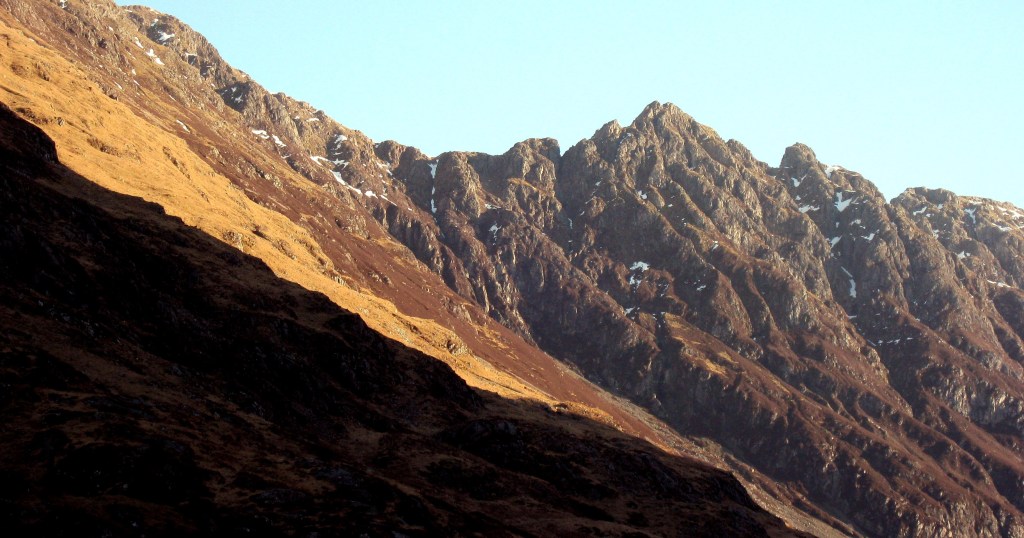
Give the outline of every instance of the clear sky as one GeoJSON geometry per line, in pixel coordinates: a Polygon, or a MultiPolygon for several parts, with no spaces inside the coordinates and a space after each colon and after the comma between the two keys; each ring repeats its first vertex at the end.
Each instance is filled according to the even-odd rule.
{"type": "Polygon", "coordinates": [[[176,16],[206,35],[228,61],[268,88],[310,102],[344,124],[379,140],[394,139],[433,155],[450,149],[502,153],[519,140],[531,137],[556,137],[564,150],[614,118],[627,125],[651,101],[672,102],[725,137],[742,141],[760,159],[776,166],[786,146],[799,141],[813,147],[820,160],[864,173],[891,198],[910,186],[937,187],[1024,204],[1024,174],[1018,164],[1024,152],[1024,1],[1014,1],[700,2],[664,1],[413,1],[149,0],[150,7],[176,16]]]}

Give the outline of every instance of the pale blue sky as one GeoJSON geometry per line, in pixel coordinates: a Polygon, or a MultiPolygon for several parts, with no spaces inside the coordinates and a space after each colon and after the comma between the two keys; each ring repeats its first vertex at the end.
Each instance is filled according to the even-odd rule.
{"type": "Polygon", "coordinates": [[[725,137],[742,141],[760,159],[776,166],[785,147],[797,141],[811,145],[821,160],[862,172],[892,198],[911,185],[937,187],[1024,204],[1024,174],[1017,164],[1024,151],[1024,2],[835,2],[762,2],[550,1],[412,1],[150,0],[149,6],[176,16],[206,35],[229,61],[272,91],[282,91],[322,109],[339,121],[378,140],[394,139],[433,155],[450,149],[501,153],[524,137],[556,137],[564,150],[613,118],[628,124],[650,101],[672,102],[725,137]]]}

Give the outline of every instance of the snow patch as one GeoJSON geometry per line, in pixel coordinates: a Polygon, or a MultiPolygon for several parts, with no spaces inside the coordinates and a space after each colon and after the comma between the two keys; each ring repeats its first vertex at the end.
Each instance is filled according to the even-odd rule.
{"type": "Polygon", "coordinates": [[[377,197],[377,195],[371,190],[366,190],[364,193],[366,197],[370,198],[377,197]]]}
{"type": "Polygon", "coordinates": [[[851,194],[849,199],[844,199],[844,192],[841,191],[836,193],[836,200],[835,205],[838,211],[842,212],[849,207],[856,195],[851,194]]]}
{"type": "Polygon", "coordinates": [[[165,65],[156,52],[154,52],[152,48],[144,53],[144,54],[153,58],[153,63],[159,66],[165,65]]]}
{"type": "Polygon", "coordinates": [[[961,251],[957,253],[957,258],[961,260],[966,259],[964,258],[970,257],[970,254],[965,251],[961,251]]]}
{"type": "Polygon", "coordinates": [[[176,121],[185,131],[190,133],[191,132],[187,125],[182,122],[183,121],[177,120],[176,121]]]}
{"type": "Polygon", "coordinates": [[[876,235],[876,234],[877,233],[873,232],[866,236],[861,236],[865,239],[870,242],[871,240],[872,242],[876,235]]]}
{"type": "Polygon", "coordinates": [[[145,50],[145,48],[137,36],[133,37],[133,42],[139,49],[144,50],[145,50]]]}
{"type": "Polygon", "coordinates": [[[316,163],[321,165],[328,166],[333,162],[325,157],[310,155],[310,159],[316,163]]]}
{"type": "Polygon", "coordinates": [[[837,165],[825,165],[824,170],[825,174],[830,180],[832,175],[835,171],[842,169],[843,168],[837,165]]]}
{"type": "Polygon", "coordinates": [[[167,33],[160,31],[157,36],[156,41],[162,45],[166,45],[168,41],[169,41],[175,37],[175,33],[167,33]]]}
{"type": "Polygon", "coordinates": [[[632,264],[633,265],[629,268],[634,271],[639,270],[643,272],[647,271],[650,267],[648,263],[641,261],[637,261],[632,264]]]}
{"type": "Polygon", "coordinates": [[[359,189],[347,183],[342,177],[340,173],[336,171],[331,171],[338,183],[344,186],[350,190],[361,196],[363,195],[363,192],[359,189]]]}
{"type": "Polygon", "coordinates": [[[637,193],[637,195],[642,199],[647,201],[648,195],[642,191],[638,190],[637,193]]]}
{"type": "Polygon", "coordinates": [[[495,233],[501,229],[501,227],[496,224],[492,224],[488,231],[492,233],[495,233]]]}
{"type": "Polygon", "coordinates": [[[798,208],[801,213],[806,213],[809,211],[816,211],[820,210],[820,206],[803,205],[798,208]]]}
{"type": "Polygon", "coordinates": [[[842,239],[842,236],[838,236],[836,237],[832,237],[830,240],[830,246],[834,248],[838,242],[842,239]]]}
{"type": "Polygon", "coordinates": [[[429,163],[431,177],[432,179],[436,179],[436,172],[438,164],[435,162],[431,163],[429,163]]]}
{"type": "Polygon", "coordinates": [[[848,277],[849,285],[849,290],[848,292],[851,298],[857,298],[857,290],[856,283],[852,275],[846,268],[841,266],[840,268],[844,274],[848,277]]]}
{"type": "Polygon", "coordinates": [[[271,136],[264,130],[255,130],[255,129],[251,131],[251,132],[256,135],[260,138],[264,140],[268,140],[271,136]]]}
{"type": "Polygon", "coordinates": [[[286,147],[286,144],[276,135],[272,135],[272,138],[275,144],[279,147],[286,147]]]}
{"type": "Polygon", "coordinates": [[[926,206],[912,212],[912,216],[916,216],[926,212],[929,208],[926,206]]]}
{"type": "Polygon", "coordinates": [[[331,145],[331,149],[336,151],[341,148],[342,143],[346,141],[349,138],[343,134],[337,134],[330,143],[331,145]]]}
{"type": "Polygon", "coordinates": [[[806,177],[806,174],[800,178],[792,177],[791,180],[794,188],[796,188],[800,186],[803,181],[806,177]]]}

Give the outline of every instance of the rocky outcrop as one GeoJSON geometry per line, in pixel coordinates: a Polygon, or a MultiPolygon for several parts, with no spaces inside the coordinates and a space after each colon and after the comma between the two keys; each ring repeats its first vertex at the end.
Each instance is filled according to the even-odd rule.
{"type": "Polygon", "coordinates": [[[469,387],[446,365],[384,337],[322,295],[277,277],[264,263],[165,214],[159,206],[104,190],[56,162],[50,138],[3,106],[0,115],[0,229],[0,355],[0,521],[15,535],[387,535],[668,534],[684,530],[698,536],[745,535],[799,536],[757,506],[734,477],[704,464],[668,455],[650,445],[582,417],[560,414],[534,402],[508,400],[469,387]]]}
{"type": "MultiPolygon", "coordinates": [[[[629,126],[611,122],[564,152],[553,139],[527,139],[500,156],[455,152],[432,157],[393,141],[376,143],[304,103],[270,93],[223,61],[207,41],[173,18],[140,7],[118,8],[109,2],[27,3],[0,1],[0,5],[65,54],[77,58],[100,87],[144,118],[180,135],[194,152],[256,202],[286,216],[316,239],[324,270],[341,282],[392,301],[406,312],[450,325],[463,341],[450,343],[555,390],[560,384],[529,373],[542,370],[534,344],[610,390],[657,415],[692,442],[722,456],[716,460],[777,501],[829,523],[826,532],[880,536],[1024,535],[1024,416],[1024,302],[1023,211],[1008,204],[917,188],[889,201],[865,178],[845,168],[820,163],[810,148],[797,144],[787,149],[778,167],[761,162],[737,141],[727,141],[671,104],[651,103],[629,126]],[[495,330],[494,320],[517,334],[507,349],[475,340],[495,330]]],[[[515,451],[520,427],[488,423],[447,430],[439,439],[485,454],[515,451]]],[[[478,473],[440,463],[431,475],[469,489],[478,473]]],[[[280,493],[265,498],[280,503],[295,497],[280,493]]],[[[512,470],[523,462],[509,455],[512,470]]]]}
{"type": "Polygon", "coordinates": [[[739,142],[723,140],[672,105],[654,103],[625,128],[613,121],[559,157],[552,142],[526,141],[501,156],[444,154],[433,182],[442,194],[456,184],[458,196],[428,201],[444,209],[429,214],[443,232],[437,240],[461,260],[471,292],[455,288],[554,355],[573,364],[593,380],[645,406],[684,433],[712,438],[744,461],[780,482],[800,483],[810,498],[856,531],[871,535],[940,534],[967,526],[983,534],[1020,534],[1020,405],[1019,256],[1020,212],[1011,206],[934,191],[910,191],[889,204],[872,184],[854,172],[819,163],[810,149],[798,144],[788,149],[778,168],[759,163],[739,142]],[[486,200],[484,210],[465,199],[486,200]]]}

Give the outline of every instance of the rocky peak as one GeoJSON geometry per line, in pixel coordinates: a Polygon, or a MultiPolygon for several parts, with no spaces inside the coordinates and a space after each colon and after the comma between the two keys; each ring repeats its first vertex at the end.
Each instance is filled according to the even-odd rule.
{"type": "MultiPolygon", "coordinates": [[[[49,38],[85,65],[119,66],[89,72],[108,89],[121,85],[120,102],[186,140],[212,166],[262,207],[273,208],[316,238],[300,249],[279,248],[295,258],[322,247],[321,267],[337,267],[336,278],[394,299],[421,316],[434,316],[459,330],[467,342],[498,331],[489,316],[523,338],[504,332],[503,369],[541,348],[632,403],[647,409],[712,453],[797,520],[825,520],[834,532],[869,535],[950,535],[969,528],[981,535],[1020,536],[1024,514],[1024,388],[1023,212],[1009,205],[924,189],[911,190],[889,204],[869,181],[853,171],[820,163],[811,149],[799,143],[787,149],[778,168],[767,167],[736,141],[727,141],[671,104],[652,103],[627,127],[612,121],[562,154],[552,139],[527,139],[500,156],[452,151],[433,158],[395,142],[376,143],[309,106],[269,92],[225,64],[175,20],[134,9],[121,13],[110,3],[70,2],[66,12],[51,3],[0,2],[49,38]],[[85,18],[69,11],[102,6],[85,18]]],[[[523,367],[517,373],[530,384],[550,383],[548,378],[523,367]]],[[[454,438],[488,437],[488,428],[470,426],[454,438]]],[[[513,439],[517,430],[501,424],[493,435],[513,439]]]]}

